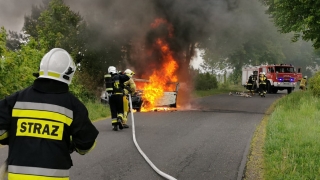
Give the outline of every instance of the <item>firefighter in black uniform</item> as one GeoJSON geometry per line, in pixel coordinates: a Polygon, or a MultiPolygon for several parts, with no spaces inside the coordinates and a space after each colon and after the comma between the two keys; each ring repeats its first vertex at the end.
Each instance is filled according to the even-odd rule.
{"type": "Polygon", "coordinates": [[[75,71],[76,67],[69,53],[62,49],[58,48],[54,48],[45,55],[41,61],[39,75],[32,85],[23,90],[17,92],[0,101],[0,143],[3,145],[9,145],[8,162],[8,179],[17,179],[21,180],[32,179],[50,180],[57,179],[69,180],[69,170],[72,166],[72,162],[70,154],[75,151],[82,155],[88,153],[95,145],[95,140],[99,133],[88,117],[88,112],[85,106],[73,95],[69,91],[68,85],[70,84],[75,71]]]}
{"type": "Polygon", "coordinates": [[[250,94],[253,95],[254,93],[254,89],[253,89],[255,81],[254,82],[254,78],[253,73],[251,73],[248,79],[246,87],[250,94]]]}
{"type": "MultiPolygon", "coordinates": [[[[109,102],[111,114],[113,130],[118,132],[118,128],[123,130],[123,125],[124,111],[123,106],[124,86],[124,82],[129,81],[130,77],[126,75],[121,73],[117,73],[116,69],[113,65],[108,68],[108,72],[111,76],[111,78],[105,79],[106,87],[106,91],[107,89],[111,90],[110,92],[111,96],[109,96],[109,102]]],[[[104,76],[107,77],[109,76],[104,76]]]]}
{"type": "Polygon", "coordinates": [[[261,97],[265,97],[266,91],[266,87],[267,79],[265,75],[265,72],[260,72],[259,77],[259,94],[261,97]]]}

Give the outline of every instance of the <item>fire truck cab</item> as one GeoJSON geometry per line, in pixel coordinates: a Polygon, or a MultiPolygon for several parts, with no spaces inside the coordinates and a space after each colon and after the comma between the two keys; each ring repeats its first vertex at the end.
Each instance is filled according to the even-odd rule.
{"type": "Polygon", "coordinates": [[[267,79],[267,92],[270,93],[277,93],[279,89],[280,90],[287,90],[288,94],[292,92],[295,88],[297,84],[302,78],[301,68],[295,68],[293,65],[289,64],[274,64],[270,65],[263,65],[257,66],[243,67],[242,70],[242,84],[245,88],[246,87],[247,81],[251,73],[252,73],[257,77],[256,86],[256,92],[259,87],[258,80],[260,72],[265,72],[267,79]]]}

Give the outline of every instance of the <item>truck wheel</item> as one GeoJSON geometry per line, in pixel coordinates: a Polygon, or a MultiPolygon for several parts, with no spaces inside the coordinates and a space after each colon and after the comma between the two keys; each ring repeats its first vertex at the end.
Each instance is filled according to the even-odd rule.
{"type": "Polygon", "coordinates": [[[272,93],[276,94],[278,91],[278,89],[276,88],[272,88],[272,93]]]}
{"type": "Polygon", "coordinates": [[[287,92],[289,95],[292,91],[292,88],[290,87],[291,88],[287,88],[287,92]]]}

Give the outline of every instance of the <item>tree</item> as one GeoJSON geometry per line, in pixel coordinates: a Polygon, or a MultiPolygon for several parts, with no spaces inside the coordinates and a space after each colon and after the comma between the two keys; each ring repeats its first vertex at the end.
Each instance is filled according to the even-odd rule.
{"type": "Polygon", "coordinates": [[[320,7],[320,1],[312,0],[277,0],[279,1],[273,0],[261,0],[268,8],[267,12],[273,19],[275,24],[279,29],[280,33],[288,33],[293,32],[295,33],[292,39],[294,42],[300,39],[300,36],[304,40],[308,41],[312,41],[315,48],[320,48],[320,26],[319,22],[320,16],[320,11],[318,7],[320,7]]]}
{"type": "Polygon", "coordinates": [[[69,7],[64,4],[63,0],[51,0],[47,8],[43,10],[37,20],[38,11],[42,10],[44,8],[33,9],[35,12],[31,22],[25,23],[27,32],[28,33],[37,40],[41,47],[44,47],[48,51],[53,48],[58,47],[62,48],[69,52],[74,59],[77,64],[83,59],[83,55],[85,51],[85,44],[87,40],[86,28],[86,24],[82,17],[77,13],[71,11],[69,7]],[[36,27],[36,31],[33,31],[32,27],[36,27]]]}
{"type": "Polygon", "coordinates": [[[22,89],[32,84],[34,78],[32,75],[33,72],[37,72],[38,70],[41,59],[44,54],[43,50],[36,50],[37,43],[31,38],[29,42],[26,45],[24,44],[21,45],[21,49],[13,51],[9,49],[5,46],[7,35],[5,28],[1,28],[0,35],[0,80],[1,78],[0,87],[0,100],[5,96],[22,89]]]}
{"type": "Polygon", "coordinates": [[[31,14],[29,15],[25,15],[24,20],[24,25],[22,30],[37,40],[38,40],[38,33],[37,26],[39,25],[38,20],[42,12],[48,9],[49,4],[50,0],[43,0],[42,3],[43,1],[42,5],[36,6],[38,5],[33,5],[31,10],[31,14]]]}

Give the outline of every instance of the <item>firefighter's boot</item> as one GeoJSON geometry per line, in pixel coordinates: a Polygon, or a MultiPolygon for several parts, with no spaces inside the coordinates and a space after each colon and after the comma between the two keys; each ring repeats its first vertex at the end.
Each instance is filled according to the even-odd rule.
{"type": "Polygon", "coordinates": [[[123,124],[123,128],[128,128],[130,127],[126,124],[123,124]]]}
{"type": "Polygon", "coordinates": [[[118,131],[118,126],[117,119],[112,119],[112,123],[113,129],[111,130],[115,131],[118,131]]]}
{"type": "Polygon", "coordinates": [[[119,129],[123,129],[123,126],[122,121],[123,121],[122,118],[124,118],[120,115],[118,115],[117,120],[117,124],[118,122],[119,129]]]}
{"type": "Polygon", "coordinates": [[[111,130],[115,131],[118,131],[118,125],[113,125],[113,129],[111,130]]]}

